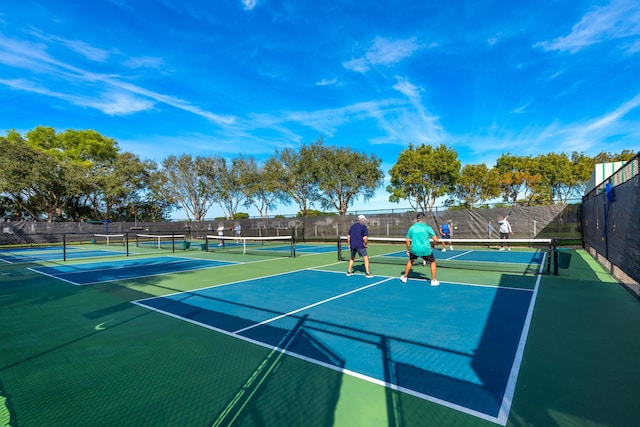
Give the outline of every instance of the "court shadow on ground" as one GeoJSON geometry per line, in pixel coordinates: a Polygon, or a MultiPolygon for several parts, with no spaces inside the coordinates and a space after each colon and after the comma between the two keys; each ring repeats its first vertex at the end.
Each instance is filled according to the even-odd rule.
{"type": "MultiPolygon", "coordinates": [[[[339,372],[346,366],[346,360],[337,348],[332,348],[325,337],[331,337],[368,349],[369,354],[361,354],[364,359],[375,360],[380,369],[380,376],[366,372],[357,372],[386,383],[389,424],[395,426],[419,425],[423,414],[417,408],[415,397],[444,404],[480,418],[495,419],[501,409],[532,294],[530,291],[497,287],[477,349],[469,354],[452,349],[382,334],[306,317],[288,316],[271,323],[256,326],[257,319],[271,318],[285,314],[278,312],[205,295],[197,295],[229,306],[240,305],[243,311],[249,309],[257,314],[251,318],[228,314],[234,311],[223,312],[189,305],[190,292],[179,299],[154,298],[137,303],[153,309],[275,349],[278,354],[285,352],[339,372]],[[443,363],[452,365],[445,370],[441,369],[443,363]]],[[[263,395],[258,389],[245,407],[250,408],[252,399],[260,399],[263,395]]],[[[259,366],[255,375],[262,375],[266,368],[259,366]]],[[[269,364],[277,356],[269,356],[263,363],[269,364]]],[[[245,396],[249,387],[245,384],[240,389],[245,396]]],[[[351,371],[359,363],[352,360],[351,371]]],[[[240,413],[237,416],[257,416],[240,413]]]]}

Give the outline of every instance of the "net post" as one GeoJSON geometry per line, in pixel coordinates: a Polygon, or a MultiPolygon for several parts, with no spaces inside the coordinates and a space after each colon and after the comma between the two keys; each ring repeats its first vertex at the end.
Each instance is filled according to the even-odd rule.
{"type": "Polygon", "coordinates": [[[337,259],[338,261],[342,261],[342,250],[341,239],[339,235],[337,238],[337,259]]]}
{"type": "Polygon", "coordinates": [[[128,230],[125,234],[124,238],[125,240],[126,254],[127,258],[129,255],[129,234],[128,230]]]}
{"type": "Polygon", "coordinates": [[[175,253],[175,233],[172,232],[171,234],[172,246],[172,253],[175,253]]]}
{"type": "Polygon", "coordinates": [[[291,257],[294,258],[296,257],[296,252],[295,237],[293,234],[291,237],[291,257]]]}
{"type": "Polygon", "coordinates": [[[205,238],[204,249],[205,252],[208,252],[209,243],[207,242],[209,242],[208,235],[205,234],[205,238]]]}
{"type": "Polygon", "coordinates": [[[558,245],[558,241],[557,239],[553,239],[552,243],[553,261],[553,274],[558,277],[559,273],[558,268],[559,268],[558,251],[557,249],[558,245]]]}
{"type": "Polygon", "coordinates": [[[63,261],[67,261],[66,250],[66,234],[63,233],[63,261]]]}

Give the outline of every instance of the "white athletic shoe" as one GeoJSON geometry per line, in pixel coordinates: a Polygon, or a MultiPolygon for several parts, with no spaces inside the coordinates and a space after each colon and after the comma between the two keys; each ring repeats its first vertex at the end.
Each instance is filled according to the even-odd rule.
{"type": "Polygon", "coordinates": [[[511,251],[511,248],[510,247],[506,250],[511,251]]]}
{"type": "Polygon", "coordinates": [[[352,276],[354,273],[351,271],[349,271],[345,274],[348,276],[352,276]]]}
{"type": "Polygon", "coordinates": [[[400,279],[402,283],[407,283],[407,277],[403,275],[401,275],[400,279]]]}
{"type": "Polygon", "coordinates": [[[500,251],[504,251],[505,249],[501,247],[499,250],[500,251]]]}
{"type": "Polygon", "coordinates": [[[431,283],[430,283],[432,287],[439,286],[440,284],[440,282],[436,280],[431,280],[431,283]]]}
{"type": "Polygon", "coordinates": [[[446,252],[446,248],[444,248],[440,251],[445,252],[446,252]]]}
{"type": "Polygon", "coordinates": [[[451,245],[449,249],[452,250],[453,250],[453,247],[451,245]]]}
{"type": "Polygon", "coordinates": [[[426,266],[427,265],[427,261],[425,260],[422,261],[423,266],[426,266]]]}

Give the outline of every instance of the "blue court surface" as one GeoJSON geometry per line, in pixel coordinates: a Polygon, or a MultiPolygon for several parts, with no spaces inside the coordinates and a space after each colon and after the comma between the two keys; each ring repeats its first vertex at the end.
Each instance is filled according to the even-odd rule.
{"type": "Polygon", "coordinates": [[[296,244],[296,253],[313,254],[317,254],[335,252],[336,250],[335,245],[323,245],[301,244],[296,244]]]}
{"type": "Polygon", "coordinates": [[[537,289],[533,290],[445,283],[438,287],[429,287],[424,281],[410,280],[405,286],[396,278],[380,276],[368,279],[361,275],[347,277],[342,273],[314,270],[304,270],[295,272],[136,301],[135,304],[303,359],[351,375],[500,424],[506,424],[537,289]]]}
{"type": "Polygon", "coordinates": [[[77,285],[86,285],[104,282],[145,277],[171,273],[176,273],[217,267],[234,264],[233,262],[201,259],[184,258],[168,256],[148,258],[138,258],[113,261],[45,267],[34,267],[29,270],[77,285]]]}
{"type": "MultiPolygon", "coordinates": [[[[8,250],[4,250],[0,252],[0,261],[8,263],[23,263],[64,260],[64,253],[62,247],[35,247],[33,248],[19,248],[8,250]]],[[[67,260],[108,256],[127,255],[125,250],[110,250],[92,249],[88,250],[74,247],[67,247],[66,252],[66,256],[67,260]]]]}

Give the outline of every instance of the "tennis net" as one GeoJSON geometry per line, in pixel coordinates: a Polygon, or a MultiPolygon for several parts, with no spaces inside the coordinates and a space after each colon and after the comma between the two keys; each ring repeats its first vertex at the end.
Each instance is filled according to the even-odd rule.
{"type": "Polygon", "coordinates": [[[93,241],[97,244],[101,244],[109,246],[110,245],[124,245],[125,241],[125,234],[93,234],[93,241]]]}
{"type": "MultiPolygon", "coordinates": [[[[437,267],[504,272],[523,274],[550,274],[551,265],[557,258],[553,256],[555,249],[555,242],[551,239],[441,239],[432,245],[437,267]]],[[[368,254],[371,263],[406,264],[409,258],[406,249],[406,238],[369,237],[368,254]]],[[[338,241],[338,260],[348,260],[350,256],[347,238],[343,236],[338,241]]],[[[420,258],[413,263],[417,265],[424,261],[420,258]]]]}
{"type": "Polygon", "coordinates": [[[185,239],[185,235],[181,234],[162,235],[144,234],[136,234],[136,247],[143,248],[148,248],[153,247],[159,249],[170,249],[175,252],[176,245],[182,245],[185,239]]]}
{"type": "Polygon", "coordinates": [[[254,237],[241,237],[221,236],[207,235],[205,243],[205,251],[214,252],[260,255],[269,256],[295,257],[295,240],[293,236],[254,237]]]}

